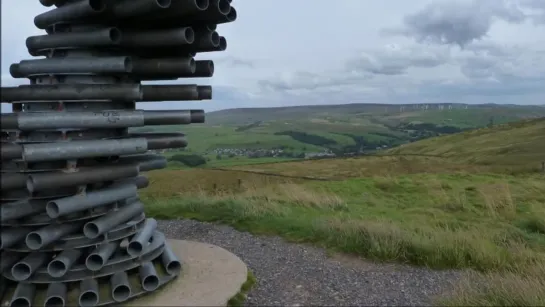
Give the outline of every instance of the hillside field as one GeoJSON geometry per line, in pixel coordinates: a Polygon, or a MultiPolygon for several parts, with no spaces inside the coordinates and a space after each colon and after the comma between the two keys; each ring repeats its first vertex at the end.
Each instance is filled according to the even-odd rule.
{"type": "Polygon", "coordinates": [[[312,243],[335,251],[353,254],[377,261],[400,262],[439,268],[470,269],[466,279],[455,287],[457,297],[448,296],[437,298],[437,304],[511,306],[545,305],[545,176],[540,169],[540,161],[544,159],[545,129],[543,118],[423,140],[383,152],[381,156],[268,163],[249,165],[225,165],[219,169],[173,169],[149,172],[151,186],[140,193],[150,216],[163,219],[188,218],[225,223],[242,230],[260,234],[276,234],[293,241],[312,243]]]}
{"type": "Polygon", "coordinates": [[[417,105],[400,106],[396,105],[355,104],[351,105],[309,106],[278,108],[234,109],[207,113],[207,124],[197,124],[186,126],[168,126],[156,127],[150,126],[136,129],[136,131],[182,132],[186,134],[189,144],[184,152],[199,154],[215,159],[219,150],[244,149],[246,152],[232,154],[219,152],[225,158],[248,155],[248,151],[280,149],[287,153],[283,158],[293,158],[303,153],[315,153],[327,150],[337,152],[375,151],[377,147],[389,148],[409,142],[441,134],[458,132],[462,130],[488,126],[491,123],[495,125],[527,118],[545,117],[545,108],[537,106],[519,106],[477,105],[473,106],[455,105],[450,110],[446,104],[440,110],[438,105],[426,110],[417,105]]]}

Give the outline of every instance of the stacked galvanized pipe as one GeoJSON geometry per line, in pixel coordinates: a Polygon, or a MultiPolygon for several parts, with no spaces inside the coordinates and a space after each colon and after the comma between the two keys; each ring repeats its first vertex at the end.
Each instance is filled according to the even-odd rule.
{"type": "Polygon", "coordinates": [[[186,141],[181,133],[130,133],[128,128],[149,125],[172,125],[204,122],[204,112],[200,110],[145,111],[135,109],[135,102],[197,100],[212,99],[211,86],[183,85],[142,85],[140,81],[204,77],[213,76],[213,61],[194,61],[196,53],[226,50],[226,40],[215,31],[217,24],[235,21],[236,13],[229,0],[39,0],[44,5],[57,7],[34,18],[35,26],[47,31],[47,35],[28,37],[26,43],[30,54],[46,58],[20,61],[9,68],[13,78],[30,78],[30,85],[1,89],[1,101],[13,105],[13,113],[2,114],[1,181],[1,262],[0,298],[12,306],[59,305],[95,306],[123,302],[134,297],[154,291],[180,274],[181,264],[170,248],[154,219],[145,217],[144,206],[139,200],[137,190],[148,186],[148,181],[139,172],[166,167],[166,159],[148,152],[152,150],[186,147],[186,141]]]}

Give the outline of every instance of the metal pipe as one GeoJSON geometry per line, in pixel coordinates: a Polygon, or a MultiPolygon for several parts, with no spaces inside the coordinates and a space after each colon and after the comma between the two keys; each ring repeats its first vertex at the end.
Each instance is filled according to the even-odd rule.
{"type": "Polygon", "coordinates": [[[111,276],[110,280],[111,290],[111,296],[113,300],[119,303],[125,301],[130,297],[131,293],[131,289],[127,274],[126,272],[117,272],[111,276]]]}
{"type": "Polygon", "coordinates": [[[166,168],[166,158],[162,156],[153,154],[141,154],[139,155],[133,155],[121,157],[115,163],[124,164],[138,164],[138,169],[139,167],[140,172],[144,172],[156,169],[166,168]]]}
{"type": "Polygon", "coordinates": [[[24,227],[11,227],[9,228],[2,228],[0,231],[0,250],[10,247],[24,239],[26,236],[32,229],[24,227]]]}
{"type": "Polygon", "coordinates": [[[23,146],[19,144],[11,143],[2,143],[0,147],[0,156],[2,160],[7,160],[20,159],[22,156],[23,150],[23,146]]]}
{"type": "Polygon", "coordinates": [[[9,307],[31,307],[33,302],[36,290],[36,286],[34,284],[26,283],[18,283],[14,293],[13,293],[11,301],[9,307]]]}
{"type": "Polygon", "coordinates": [[[183,28],[165,29],[142,31],[124,31],[121,43],[121,46],[125,48],[158,48],[162,46],[181,46],[193,44],[195,40],[195,33],[193,29],[189,27],[181,27],[183,28]]]}
{"type": "Polygon", "coordinates": [[[48,7],[49,7],[58,3],[59,2],[65,1],[63,0],[39,0],[42,5],[48,7]]]}
{"type": "Polygon", "coordinates": [[[211,31],[203,30],[205,31],[200,31],[195,33],[195,42],[191,45],[191,49],[196,51],[196,50],[209,48],[218,47],[220,43],[220,37],[217,31],[211,31]]]}
{"type": "Polygon", "coordinates": [[[14,264],[11,270],[13,277],[18,281],[23,281],[27,279],[40,267],[47,261],[49,257],[46,253],[40,252],[32,252],[20,261],[14,264]]]}
{"type": "Polygon", "coordinates": [[[23,199],[14,202],[3,204],[0,208],[0,222],[3,222],[41,213],[45,210],[46,203],[41,201],[36,201],[23,199]]]}
{"type": "Polygon", "coordinates": [[[66,305],[66,301],[67,287],[65,283],[59,282],[49,284],[46,294],[46,297],[44,303],[44,307],[63,307],[66,305]]]}
{"type": "MultiPolygon", "coordinates": [[[[27,85],[15,87],[2,87],[1,92],[1,102],[29,102],[36,101],[40,102],[61,100],[66,101],[91,100],[120,100],[129,101],[133,100],[138,101],[142,100],[141,88],[140,84],[48,84],[46,85],[27,85]]],[[[46,112],[31,112],[40,114],[44,116],[46,112]]],[[[7,129],[4,123],[2,123],[2,129],[7,129]]]]}
{"type": "Polygon", "coordinates": [[[106,0],[82,0],[80,1],[72,2],[44,13],[37,15],[34,19],[34,23],[37,28],[44,29],[51,25],[62,22],[74,21],[102,13],[106,8],[106,0]]]}
{"type": "Polygon", "coordinates": [[[59,217],[78,212],[91,209],[113,203],[137,195],[137,187],[133,184],[121,184],[119,185],[113,185],[104,189],[76,195],[50,201],[46,204],[46,212],[50,218],[55,219],[59,217]]]}
{"type": "Polygon", "coordinates": [[[147,74],[143,73],[137,77],[141,80],[155,80],[159,79],[180,78],[191,78],[208,77],[212,77],[214,72],[214,65],[213,61],[209,60],[203,60],[201,61],[195,61],[195,66],[193,72],[186,71],[180,70],[171,70],[167,72],[160,72],[147,74]]]}
{"type": "Polygon", "coordinates": [[[211,60],[199,60],[201,61],[196,61],[195,70],[194,74],[188,75],[181,75],[181,77],[212,77],[214,73],[214,62],[211,60]]]}
{"type": "Polygon", "coordinates": [[[146,137],[149,149],[151,150],[155,149],[178,148],[182,148],[187,146],[187,142],[184,134],[180,133],[132,133],[131,136],[140,137],[146,137]]]}
{"type": "Polygon", "coordinates": [[[154,266],[152,262],[145,262],[147,263],[143,263],[139,269],[139,273],[141,284],[142,289],[143,289],[148,292],[154,291],[158,288],[159,284],[159,279],[156,271],[154,266]]]}
{"type": "Polygon", "coordinates": [[[144,250],[144,248],[149,242],[153,234],[157,228],[157,221],[152,218],[147,218],[144,227],[132,238],[127,247],[127,252],[130,256],[135,257],[139,256],[144,250]]]}
{"type": "Polygon", "coordinates": [[[37,162],[63,160],[98,157],[115,156],[121,155],[143,153],[148,150],[148,141],[144,138],[130,138],[126,139],[93,140],[34,144],[24,144],[22,158],[27,162],[37,162]]]}
{"type": "Polygon", "coordinates": [[[166,167],[168,163],[167,162],[166,158],[161,158],[163,159],[157,159],[151,160],[144,162],[140,162],[139,167],[140,172],[144,172],[158,169],[162,169],[166,167]]]}
{"type": "Polygon", "coordinates": [[[105,181],[112,181],[129,177],[137,176],[139,172],[137,165],[112,165],[85,169],[81,169],[77,172],[67,173],[62,172],[40,173],[35,173],[28,176],[27,183],[27,190],[31,192],[40,191],[51,189],[97,183],[105,181]]]}
{"type": "Polygon", "coordinates": [[[119,19],[133,17],[137,17],[141,15],[156,14],[161,14],[168,9],[169,9],[172,3],[172,0],[126,0],[124,1],[116,1],[114,5],[111,10],[116,19],[119,19]]]}
{"type": "Polygon", "coordinates": [[[80,249],[72,249],[68,250],[65,250],[58,255],[51,261],[49,263],[47,267],[48,272],[52,277],[59,278],[65,275],[76,262],[80,257],[82,253],[80,249]]]}
{"type": "Polygon", "coordinates": [[[182,85],[149,85],[143,86],[142,90],[143,94],[143,101],[151,102],[152,101],[168,101],[191,100],[200,100],[197,85],[191,84],[184,84],[182,85]]]}
{"type": "Polygon", "coordinates": [[[197,86],[198,95],[200,100],[211,100],[212,98],[212,87],[210,86],[197,86]]]}
{"type": "Polygon", "coordinates": [[[134,60],[133,69],[133,73],[137,75],[152,75],[185,74],[191,74],[195,72],[197,67],[195,60],[191,57],[179,57],[177,58],[169,58],[147,59],[138,59],[134,60]]]}
{"type": "Polygon", "coordinates": [[[92,271],[99,271],[106,264],[117,248],[119,244],[115,242],[105,243],[101,244],[97,247],[95,249],[85,260],[85,264],[88,269],[92,271]]]}
{"type": "MultiPolygon", "coordinates": [[[[74,129],[89,128],[115,128],[138,127],[152,125],[173,125],[197,123],[203,119],[200,114],[201,110],[180,110],[158,111],[130,110],[110,110],[112,111],[90,112],[86,111],[76,112],[29,112],[9,113],[1,114],[0,123],[3,129],[17,129],[23,131],[30,131],[40,129],[55,129],[70,128],[74,129]]],[[[2,185],[2,189],[20,188],[20,177],[25,175],[19,174],[7,174],[1,178],[2,185]]]]}
{"type": "Polygon", "coordinates": [[[235,8],[233,7],[232,6],[228,14],[220,17],[216,21],[217,24],[221,24],[225,23],[234,22],[237,18],[237,12],[235,8]]]}
{"type": "Polygon", "coordinates": [[[112,229],[116,226],[128,221],[137,215],[142,213],[144,211],[144,207],[142,203],[137,201],[119,209],[108,214],[98,218],[92,221],[88,222],[84,225],[83,232],[86,237],[90,239],[94,239],[98,237],[102,234],[112,229]]]}
{"type": "Polygon", "coordinates": [[[3,173],[0,179],[0,186],[1,190],[8,190],[24,188],[26,184],[26,175],[22,173],[3,173]]]}
{"type": "Polygon", "coordinates": [[[8,252],[2,252],[0,255],[0,272],[4,272],[7,268],[11,267],[16,263],[22,258],[22,254],[18,253],[8,252]]]}
{"type": "Polygon", "coordinates": [[[52,58],[32,60],[24,60],[17,64],[10,65],[10,73],[12,77],[17,78],[29,77],[34,75],[55,74],[104,74],[127,73],[131,72],[132,68],[132,62],[130,57],[123,56],[117,57],[101,57],[90,60],[86,58],[71,57],[59,58],[52,58]]]}
{"type": "Polygon", "coordinates": [[[38,230],[28,233],[26,237],[25,242],[28,248],[32,250],[37,250],[42,248],[50,244],[55,242],[61,238],[65,236],[73,233],[80,229],[82,225],[79,223],[63,223],[59,224],[51,224],[38,230]]]}
{"type": "Polygon", "coordinates": [[[226,15],[230,12],[231,8],[230,1],[226,0],[212,0],[209,9],[210,10],[214,12],[214,14],[226,15]]]}
{"type": "Polygon", "coordinates": [[[149,181],[147,177],[143,176],[138,176],[136,177],[130,178],[117,182],[120,183],[131,183],[136,185],[138,189],[142,189],[148,187],[149,183],[149,181]]]}
{"type": "Polygon", "coordinates": [[[170,245],[165,245],[163,252],[161,256],[161,260],[162,262],[166,272],[170,275],[177,275],[180,273],[181,269],[181,264],[180,262],[169,246],[170,245]]]}
{"type": "Polygon", "coordinates": [[[80,294],[78,300],[79,306],[84,307],[90,307],[98,305],[99,301],[99,289],[98,282],[95,278],[90,278],[81,281],[80,286],[80,294]]]}
{"type": "Polygon", "coordinates": [[[112,27],[108,28],[94,30],[83,32],[59,33],[48,35],[31,36],[26,39],[26,45],[30,52],[43,49],[68,48],[80,48],[91,47],[95,48],[99,46],[114,46],[120,44],[122,35],[120,30],[117,28],[112,27]]]}
{"type": "Polygon", "coordinates": [[[200,52],[208,52],[225,51],[227,48],[227,42],[225,37],[221,36],[219,38],[219,45],[217,46],[212,46],[205,48],[196,49],[193,51],[200,52]]]}

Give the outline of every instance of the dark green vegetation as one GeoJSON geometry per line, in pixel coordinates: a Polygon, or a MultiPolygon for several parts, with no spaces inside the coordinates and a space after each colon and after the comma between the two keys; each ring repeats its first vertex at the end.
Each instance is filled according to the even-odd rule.
{"type": "Polygon", "coordinates": [[[255,233],[280,235],[296,242],[308,242],[337,251],[354,254],[379,261],[394,261],[439,268],[473,268],[478,277],[470,276],[457,290],[458,297],[445,299],[440,302],[464,305],[543,305],[545,301],[545,176],[540,170],[545,144],[545,119],[540,119],[447,135],[416,142],[386,151],[380,156],[230,166],[228,170],[197,169],[160,171],[149,173],[154,184],[140,195],[148,205],[147,214],[161,219],[188,218],[225,223],[240,229],[255,233]],[[312,177],[319,180],[309,180],[301,177],[312,177]]]}
{"type": "Polygon", "coordinates": [[[227,305],[228,307],[243,306],[245,301],[246,301],[247,295],[257,282],[256,278],[255,277],[251,271],[248,271],[247,278],[246,282],[241,286],[241,289],[239,293],[238,293],[233,297],[229,300],[227,305]]]}

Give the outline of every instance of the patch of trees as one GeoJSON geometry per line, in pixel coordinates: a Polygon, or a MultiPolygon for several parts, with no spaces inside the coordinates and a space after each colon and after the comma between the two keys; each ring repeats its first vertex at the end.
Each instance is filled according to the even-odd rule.
{"type": "Polygon", "coordinates": [[[285,135],[289,136],[293,139],[302,143],[318,146],[326,147],[337,144],[336,140],[329,139],[325,137],[320,136],[298,131],[289,131],[285,131],[273,133],[276,135],[285,135]]]}
{"type": "Polygon", "coordinates": [[[392,147],[401,143],[399,139],[387,136],[391,138],[386,138],[378,140],[369,140],[364,136],[349,134],[341,134],[343,135],[352,138],[355,144],[353,145],[347,145],[337,149],[331,149],[335,154],[340,155],[348,153],[353,153],[361,151],[369,151],[376,150],[377,147],[381,147],[385,145],[388,147],[392,147]]]}
{"type": "Polygon", "coordinates": [[[398,127],[398,129],[407,130],[426,131],[433,132],[439,134],[451,134],[461,132],[465,130],[457,127],[449,126],[441,126],[430,123],[408,123],[410,124],[405,124],[398,127]]]}
{"type": "Polygon", "coordinates": [[[256,121],[256,122],[246,125],[237,127],[235,130],[237,132],[241,132],[249,130],[253,128],[259,127],[261,125],[262,121],[256,121]]]}
{"type": "Polygon", "coordinates": [[[168,161],[174,161],[182,163],[187,166],[190,167],[194,167],[206,164],[207,160],[202,156],[194,154],[189,155],[183,154],[178,154],[171,156],[168,161]]]}

